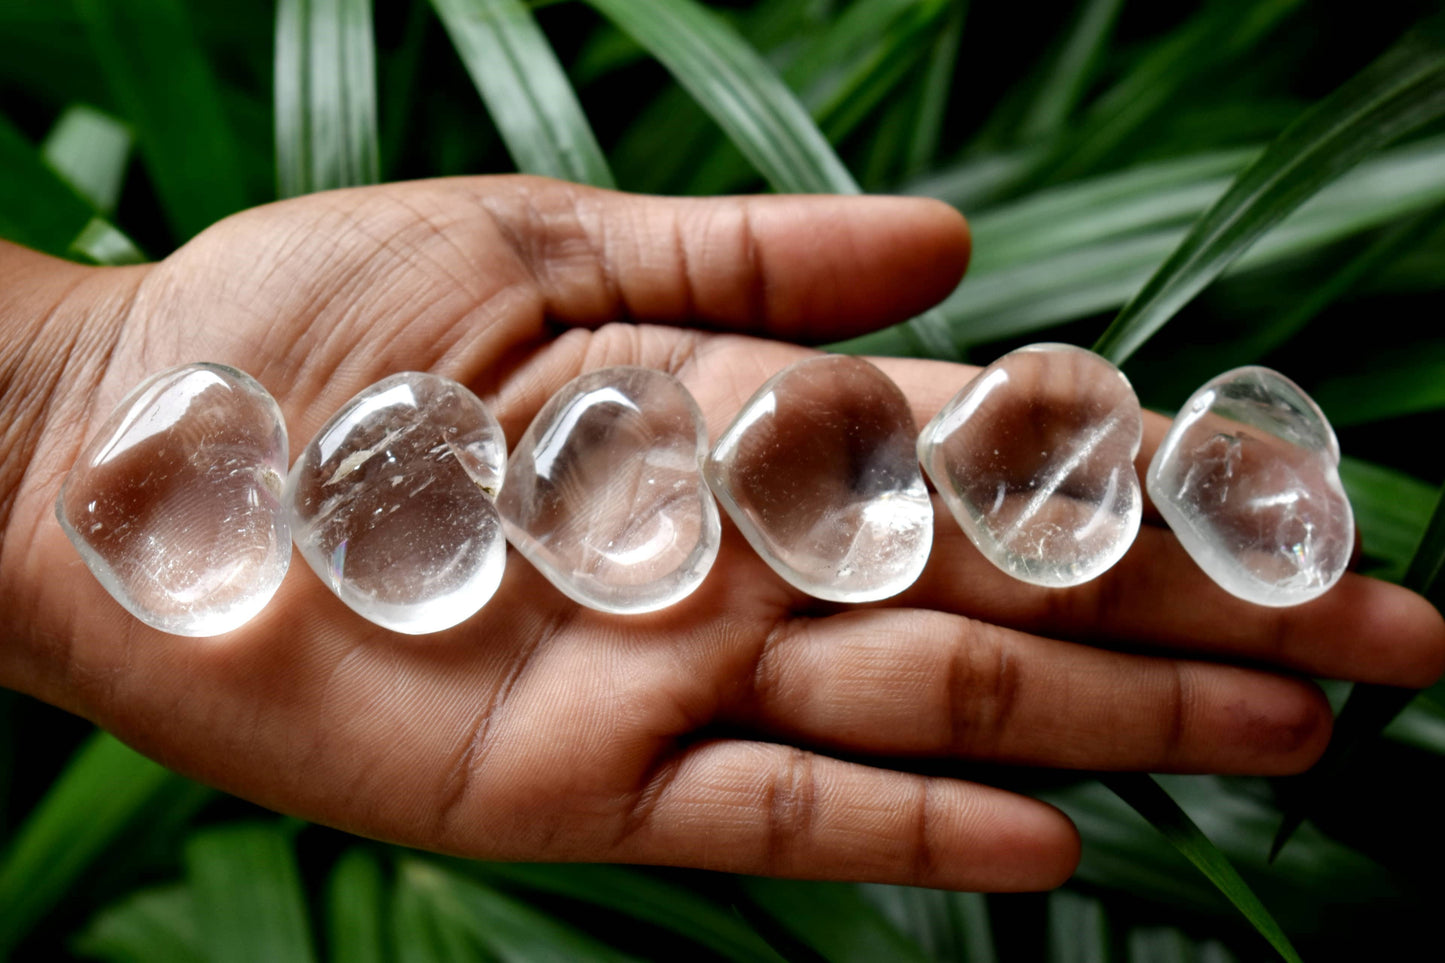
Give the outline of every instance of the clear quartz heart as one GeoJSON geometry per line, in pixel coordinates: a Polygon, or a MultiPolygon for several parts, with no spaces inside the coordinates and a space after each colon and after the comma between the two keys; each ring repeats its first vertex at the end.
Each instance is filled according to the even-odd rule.
{"type": "Polygon", "coordinates": [[[365,389],[338,411],[301,453],[287,480],[286,501],[295,543],[312,569],[349,608],[376,624],[401,633],[426,634],[452,627],[476,613],[494,594],[504,573],[506,546],[494,500],[507,464],[505,438],[497,421],[481,401],[462,385],[437,375],[411,372],[391,376],[365,389]]]}
{"type": "Polygon", "coordinates": [[[1088,582],[1116,564],[1136,537],[1142,514],[1142,495],[1133,463],[1142,439],[1142,414],[1136,395],[1123,373],[1094,353],[1066,344],[1038,344],[1008,353],[983,370],[940,411],[919,436],[918,457],[960,526],[987,559],[1016,578],[1041,586],[1064,587],[1088,582]]]}
{"type": "Polygon", "coordinates": [[[838,602],[865,602],[896,595],[914,582],[925,567],[932,542],[933,508],[913,450],[917,430],[907,398],[885,374],[862,359],[831,355],[800,361],[769,379],[748,402],[711,451],[704,474],[727,512],[763,559],[789,583],[815,597],[838,602]]]}
{"type": "Polygon", "coordinates": [[[1302,603],[1321,595],[1338,581],[1347,566],[1354,544],[1354,516],[1338,475],[1340,453],[1334,433],[1318,406],[1294,382],[1267,368],[1252,366],[1228,371],[1205,384],[1184,405],[1151,462],[1146,480],[1150,496],[1184,547],[1204,571],[1229,593],[1258,604],[1278,607],[1302,603]]]}
{"type": "Polygon", "coordinates": [[[138,386],[116,409],[65,478],[56,509],[61,526],[92,573],[119,603],[147,625],[172,634],[203,637],[223,634],[245,624],[269,602],[285,575],[290,559],[290,537],[280,497],[288,455],[285,421],[275,401],[255,379],[235,369],[213,364],[190,364],[157,374],[138,386]]]}
{"type": "Polygon", "coordinates": [[[627,365],[588,372],[566,385],[544,405],[513,452],[498,505],[509,540],[562,592],[585,606],[613,613],[638,613],[660,609],[683,599],[700,585],[715,560],[721,538],[718,509],[701,476],[700,463],[707,446],[706,430],[696,402],[676,379],[662,372],[627,365]]]}

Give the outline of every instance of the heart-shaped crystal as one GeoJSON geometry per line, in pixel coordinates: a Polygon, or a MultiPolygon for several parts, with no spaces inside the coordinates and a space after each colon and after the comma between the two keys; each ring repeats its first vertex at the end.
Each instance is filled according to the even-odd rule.
{"type": "Polygon", "coordinates": [[[1209,381],[1186,402],[1151,462],[1147,479],[1150,496],[1189,554],[1220,586],[1236,596],[1266,606],[1291,606],[1313,599],[1332,587],[1344,572],[1354,547],[1354,517],[1338,473],[1340,454],[1335,434],[1317,405],[1293,382],[1269,368],[1250,366],[1229,371],[1209,381]]]}
{"type": "Polygon", "coordinates": [[[190,364],[159,373],[138,386],[116,409],[67,475],[56,505],[58,521],[90,570],[117,601],[148,626],[181,636],[213,636],[236,629],[258,613],[274,595],[290,563],[290,537],[280,498],[288,454],[285,423],[275,400],[250,375],[219,364],[190,364]]]}
{"type": "Polygon", "coordinates": [[[637,613],[660,609],[683,599],[700,585],[718,554],[720,517],[699,471],[708,440],[697,402],[676,379],[662,372],[628,365],[588,372],[566,385],[544,405],[513,452],[498,505],[509,540],[562,592],[585,606],[613,613],[637,613]]]}
{"type": "Polygon", "coordinates": [[[919,459],[965,533],[991,562],[1018,579],[1042,586],[1065,587],[1092,580],[1116,563],[1135,539],[1142,514],[1142,495],[1132,462],[1142,438],[1142,411],[1131,385],[1117,368],[1094,353],[1065,344],[1038,344],[1012,351],[985,368],[940,411],[922,432],[918,444],[919,459]]]}
{"type": "Polygon", "coordinates": [[[407,372],[388,377],[361,392],[338,411],[301,453],[288,478],[286,499],[295,543],[312,569],[349,607],[370,621],[399,633],[422,634],[444,630],[470,617],[489,600],[500,583],[505,567],[505,541],[493,501],[506,466],[505,436],[495,418],[475,395],[458,383],[433,374],[407,372]]]}
{"type": "Polygon", "coordinates": [[[872,364],[857,358],[829,355],[800,361],[772,377],[753,396],[713,448],[704,472],[718,499],[759,555],[788,582],[810,595],[838,602],[865,602],[893,596],[913,583],[926,565],[932,541],[933,508],[913,450],[917,430],[909,404],[898,386],[872,364]]]}

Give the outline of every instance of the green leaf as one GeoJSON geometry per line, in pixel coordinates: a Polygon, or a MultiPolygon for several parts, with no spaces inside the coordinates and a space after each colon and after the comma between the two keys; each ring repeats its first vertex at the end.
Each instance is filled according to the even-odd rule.
{"type": "Polygon", "coordinates": [[[1236,179],[1232,187],[1196,224],[1179,247],[1120,314],[1096,344],[1094,349],[1117,363],[1123,361],[1256,240],[1325,185],[1373,151],[1445,113],[1445,18],[1438,18],[1408,35],[1362,72],[1304,114],[1267,148],[1264,154],[1236,179]]]}
{"type": "Polygon", "coordinates": [[[969,0],[957,0],[929,52],[923,75],[923,85],[917,100],[915,128],[908,145],[908,152],[903,169],[904,176],[911,177],[930,167],[936,159],[947,112],[964,25],[969,7],[969,0]]]}
{"type": "Polygon", "coordinates": [[[207,959],[197,929],[193,896],[189,888],[180,883],[136,892],[97,913],[73,941],[73,949],[80,955],[117,963],[206,963],[207,959]]]}
{"type": "Polygon", "coordinates": [[[890,920],[868,903],[857,886],[852,884],[801,882],[740,876],[739,885],[751,901],[793,936],[831,963],[868,963],[885,960],[895,963],[922,963],[930,958],[922,948],[899,931],[890,920]]]}
{"type": "Polygon", "coordinates": [[[311,963],[315,960],[305,898],[290,834],[277,822],[260,823],[232,823],[199,832],[188,840],[186,850],[187,873],[193,890],[197,922],[208,960],[214,963],[246,963],[263,960],[273,963],[311,963]]]}
{"type": "MultiPolygon", "coordinates": [[[[1294,846],[1272,865],[1266,861],[1270,841],[1280,821],[1269,784],[1264,781],[1202,776],[1156,777],[1188,810],[1204,831],[1223,850],[1290,933],[1343,934],[1365,923],[1368,908],[1384,906],[1402,898],[1404,883],[1366,855],[1309,827],[1303,827],[1294,846]],[[1331,894],[1322,902],[1319,893],[1331,894]]],[[[1131,806],[1095,779],[1043,792],[1042,799],[1062,809],[1079,828],[1084,852],[1074,880],[1095,890],[1127,894],[1132,900],[1233,924],[1240,922],[1237,909],[1160,833],[1131,806]]]]}
{"type": "Polygon", "coordinates": [[[148,260],[129,238],[113,225],[101,218],[95,216],[85,225],[71,242],[66,253],[77,259],[110,266],[144,263],[148,260]]]}
{"type": "Polygon", "coordinates": [[[443,869],[434,863],[415,859],[403,859],[398,870],[398,887],[413,891],[449,932],[463,934],[489,957],[505,963],[583,963],[590,961],[617,963],[631,958],[608,947],[571,926],[490,888],[443,869]]]}
{"type": "Polygon", "coordinates": [[[522,0],[431,0],[520,171],[605,187],[615,186],[612,175],[573,90],[548,41],[522,0]]]}
{"type": "Polygon", "coordinates": [[[277,188],[280,197],[291,197],[315,191],[376,183],[379,178],[375,52],[371,0],[278,0],[275,24],[274,103],[277,188]]]}
{"type": "Polygon", "coordinates": [[[1030,179],[1033,183],[1070,180],[1098,168],[1141,131],[1150,131],[1185,92],[1211,78],[1252,51],[1301,5],[1301,0],[1216,0],[1206,4],[1172,33],[1147,47],[1135,65],[1118,81],[1096,99],[1072,133],[1051,143],[1051,147],[1030,179]]]}
{"type": "Polygon", "coordinates": [[[849,7],[833,29],[823,35],[821,44],[787,76],[796,89],[803,89],[802,99],[830,141],[839,143],[894,89],[910,68],[928,53],[932,42],[938,38],[946,20],[952,12],[949,0],[860,0],[849,7]],[[839,71],[839,64],[854,64],[851,70],[839,71]]]}
{"type": "Polygon", "coordinates": [[[357,846],[346,851],[337,861],[328,880],[326,892],[328,945],[330,958],[338,963],[383,963],[386,958],[382,923],[386,915],[386,885],[379,860],[371,849],[357,846]]]}
{"type": "Polygon", "coordinates": [[[1377,350],[1361,350],[1358,371],[1325,379],[1311,393],[1333,424],[1341,427],[1369,423],[1409,414],[1437,410],[1445,406],[1445,343],[1432,339],[1422,339],[1413,343],[1407,342],[1377,350]]]}
{"type": "Polygon", "coordinates": [[[652,53],[711,116],[776,191],[856,194],[859,188],[800,103],[772,69],[726,22],[693,0],[676,0],[663,4],[650,0],[587,0],[593,6],[652,53]]]}
{"type": "Polygon", "coordinates": [[[5,173],[0,179],[0,236],[35,249],[57,256],[67,256],[72,241],[94,215],[94,208],[77,191],[46,164],[38,150],[4,116],[0,114],[0,169],[5,173]]]}
{"type": "Polygon", "coordinates": [[[780,963],[779,955],[750,927],[735,914],[688,888],[658,878],[644,871],[619,866],[586,864],[568,865],[472,862],[457,861],[448,863],[455,871],[490,882],[564,897],[600,906],[687,937],[723,958],[744,963],[780,963]]]}
{"type": "Polygon", "coordinates": [[[1407,217],[1386,229],[1369,244],[1337,269],[1328,274],[1288,311],[1269,321],[1257,335],[1250,338],[1249,350],[1258,357],[1281,346],[1297,335],[1318,315],[1362,284],[1417,248],[1439,226],[1445,222],[1445,205],[1438,205],[1407,217]]]}
{"type": "Polygon", "coordinates": [[[1385,572],[1375,574],[1397,580],[1403,578],[1438,497],[1438,491],[1426,483],[1396,470],[1345,456],[1341,461],[1340,473],[1354,511],[1357,529],[1361,532],[1364,556],[1387,563],[1385,572]]]}
{"type": "Polygon", "coordinates": [[[1169,927],[1141,927],[1130,930],[1127,939],[1127,963],[1195,963],[1192,943],[1183,932],[1169,927]]]}
{"type": "Polygon", "coordinates": [[[1050,893],[1048,900],[1048,924],[1047,935],[1049,963],[1109,963],[1113,959],[1109,922],[1104,906],[1099,900],[1085,896],[1071,889],[1062,888],[1050,893]]]}
{"type": "Polygon", "coordinates": [[[417,881],[415,871],[405,865],[399,873],[398,884],[393,888],[390,921],[393,940],[393,956],[400,963],[494,963],[494,958],[473,941],[468,931],[469,925],[461,912],[444,913],[437,908],[432,885],[428,883],[424,867],[421,879],[417,881]]]}
{"type": "MultiPolygon", "coordinates": [[[[1121,305],[1153,274],[1187,235],[1183,228],[1162,228],[1181,217],[1180,198],[1199,204],[1218,183],[1175,181],[1148,168],[1141,175],[1147,186],[1131,200],[1121,184],[1087,182],[991,211],[976,220],[975,237],[980,254],[968,277],[937,309],[947,321],[953,339],[960,345],[980,344],[1023,334],[1121,305]],[[1091,212],[1084,206],[1090,195],[1111,196],[1119,214],[1091,212]],[[1004,249],[997,256],[983,253],[991,244],[1004,249]]],[[[1229,268],[1233,273],[1274,265],[1445,200],[1445,138],[1438,137],[1389,150],[1328,186],[1265,236],[1229,268]]]]}
{"type": "Polygon", "coordinates": [[[67,108],[50,132],[42,146],[42,152],[47,163],[101,214],[111,214],[118,203],[133,140],[130,130],[115,118],[83,103],[67,108]]]}
{"type": "Polygon", "coordinates": [[[1382,734],[1388,738],[1445,757],[1445,706],[1432,697],[1432,693],[1426,692],[1417,695],[1384,729],[1382,734]]]}
{"type": "Polygon", "coordinates": [[[970,218],[977,251],[970,269],[985,273],[1005,267],[1029,263],[1060,252],[1091,247],[1103,241],[1189,223],[1223,195],[1232,177],[1259,155],[1252,149],[1211,152],[1149,164],[1033,193],[1020,200],[984,211],[970,218]]]}
{"type": "MultiPolygon", "coordinates": [[[[788,88],[799,92],[799,98],[830,142],[842,142],[900,83],[914,65],[924,57],[950,11],[949,0],[858,0],[811,40],[782,72],[788,88]]],[[[730,192],[748,184],[748,166],[728,144],[705,159],[687,185],[688,192],[707,195],[730,192]]]]}
{"type": "Polygon", "coordinates": [[[901,932],[915,941],[928,957],[953,963],[997,963],[999,956],[994,943],[987,897],[978,893],[962,893],[895,885],[861,884],[859,890],[866,900],[881,911],[901,932]]]}
{"type": "Polygon", "coordinates": [[[12,838],[0,859],[0,932],[0,957],[20,940],[118,840],[135,831],[138,823],[171,807],[181,793],[181,810],[193,811],[205,797],[191,794],[194,784],[134,752],[108,734],[97,732],[84,744],[12,838]]]}
{"type": "Polygon", "coordinates": [[[197,43],[186,13],[178,0],[130,0],[124,4],[102,0],[75,0],[97,59],[125,119],[135,131],[141,154],[176,238],[183,241],[218,220],[251,204],[240,163],[240,143],[231,127],[210,62],[197,43]]]}
{"type": "MultiPolygon", "coordinates": [[[[1345,775],[1351,757],[1362,747],[1379,735],[1419,693],[1415,690],[1379,685],[1355,684],[1337,716],[1330,743],[1321,759],[1312,770],[1297,779],[1290,793],[1292,804],[1286,810],[1271,847],[1270,859],[1276,858],[1307,818],[1309,802],[1345,775]]],[[[1436,497],[1434,509],[1401,583],[1424,596],[1439,609],[1445,606],[1445,580],[1440,577],[1445,567],[1445,486],[1436,497]]]]}
{"type": "Polygon", "coordinates": [[[1236,906],[1255,928],[1285,960],[1300,963],[1300,959],[1285,933],[1228,860],[1159,784],[1146,774],[1111,774],[1102,779],[1103,783],[1138,812],[1210,880],[1227,899],[1236,906]]]}
{"type": "Polygon", "coordinates": [[[1056,134],[1065,124],[1083,95],[1107,44],[1123,0],[1088,0],[1079,6],[1074,22],[1025,114],[1019,129],[1019,136],[1025,141],[1042,139],[1056,134]]]}

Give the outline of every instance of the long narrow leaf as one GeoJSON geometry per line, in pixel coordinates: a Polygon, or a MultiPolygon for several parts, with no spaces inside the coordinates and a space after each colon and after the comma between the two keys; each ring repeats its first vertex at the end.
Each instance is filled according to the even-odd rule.
{"type": "Polygon", "coordinates": [[[968,0],[957,0],[932,46],[924,69],[923,84],[917,103],[916,122],[903,171],[904,176],[911,177],[931,166],[937,156],[948,105],[965,22],[969,5],[968,0]]]}
{"type": "Polygon", "coordinates": [[[405,887],[420,895],[430,909],[449,930],[464,934],[490,958],[506,963],[619,963],[633,958],[608,947],[571,926],[492,889],[443,869],[438,865],[417,860],[406,860],[398,871],[398,888],[405,887]]]}
{"type": "Polygon", "coordinates": [[[614,186],[613,177],[562,67],[526,4],[518,0],[432,0],[434,5],[520,171],[607,187],[614,186]]]}
{"type": "Polygon", "coordinates": [[[676,0],[662,5],[649,0],[587,0],[592,5],[651,52],[712,117],[776,190],[790,192],[857,193],[859,188],[809,116],[771,67],[726,22],[692,0],[676,0]]]}
{"type": "MultiPolygon", "coordinates": [[[[1136,198],[1116,197],[1120,218],[1092,216],[1081,208],[1070,214],[1063,208],[1095,191],[1082,187],[1018,204],[1019,218],[1006,208],[980,219],[983,239],[993,234],[1003,251],[995,256],[979,255],[980,263],[939,309],[958,344],[971,345],[1011,337],[1122,305],[1164,262],[1186,236],[1185,228],[1159,230],[1155,225],[1177,219],[1181,213],[1170,193],[1199,202],[1215,187],[1179,185],[1148,189],[1136,198]],[[1059,238],[1091,239],[1058,250],[1059,238]],[[1060,217],[1051,224],[1033,212],[1047,213],[1053,207],[1060,217]]],[[[1385,152],[1321,191],[1229,266],[1231,272],[1262,268],[1445,201],[1445,139],[1433,138],[1385,152]]],[[[1104,182],[1098,192],[1115,190],[1104,182]]]]}
{"type": "Polygon", "coordinates": [[[379,859],[370,849],[358,846],[347,850],[336,863],[328,880],[326,893],[329,957],[337,963],[382,963],[386,958],[382,923],[385,917],[386,885],[379,859]]]}
{"type": "Polygon", "coordinates": [[[87,741],[17,832],[0,859],[0,957],[19,940],[122,835],[178,787],[188,782],[140,755],[107,734],[99,732],[87,741]]]}
{"type": "Polygon", "coordinates": [[[228,119],[219,88],[209,62],[199,47],[180,0],[132,0],[123,4],[103,0],[76,0],[97,58],[127,120],[135,130],[142,155],[177,240],[185,240],[213,222],[250,204],[240,162],[240,145],[228,119]]]}
{"type": "Polygon", "coordinates": [[[192,891],[186,885],[171,885],[165,887],[140,891],[97,913],[74,939],[73,947],[80,955],[116,963],[207,963],[196,924],[192,891]]]}
{"type": "MultiPolygon", "coordinates": [[[[949,12],[948,0],[861,0],[848,6],[834,22],[817,34],[783,72],[783,79],[798,96],[828,140],[836,144],[849,135],[905,77],[913,66],[925,56],[949,12]]],[[[727,144],[712,152],[686,184],[689,193],[714,194],[734,191],[749,182],[748,164],[727,144]]]]}
{"type": "Polygon", "coordinates": [[[375,54],[371,0],[280,0],[276,10],[274,79],[277,188],[281,197],[292,197],[314,191],[375,183],[379,176],[375,54]]]}
{"type": "Polygon", "coordinates": [[[118,203],[133,140],[130,130],[115,118],[87,105],[75,105],[65,110],[41,146],[46,162],[56,171],[101,214],[110,215],[118,203]]]}
{"type": "Polygon", "coordinates": [[[1357,459],[1346,457],[1341,460],[1340,473],[1355,515],[1356,525],[1361,534],[1364,556],[1386,563],[1387,569],[1376,576],[1397,579],[1404,577],[1419,541],[1420,534],[1426,527],[1438,496],[1438,491],[1428,484],[1401,472],[1357,459]]]}
{"type": "Polygon", "coordinates": [[[1413,413],[1437,410],[1445,406],[1445,342],[1423,339],[1419,342],[1377,352],[1362,350],[1356,371],[1322,380],[1312,394],[1334,425],[1345,426],[1370,423],[1413,413]]]}
{"type": "Polygon", "coordinates": [[[456,861],[446,864],[456,871],[492,883],[560,896],[589,903],[677,933],[707,948],[718,956],[739,963],[781,963],[778,954],[742,920],[696,892],[655,877],[642,870],[606,865],[568,865],[466,862],[456,861]]]}
{"type": "Polygon", "coordinates": [[[421,880],[416,879],[416,872],[404,866],[398,877],[398,884],[393,888],[389,922],[392,935],[393,959],[400,963],[494,963],[496,959],[483,950],[469,935],[467,923],[458,912],[447,914],[437,907],[434,895],[430,892],[426,874],[430,867],[423,866],[421,880]]]}
{"type": "Polygon", "coordinates": [[[1109,921],[1102,902],[1068,889],[1059,889],[1050,894],[1048,900],[1048,963],[1109,963],[1112,958],[1109,921]]]}
{"type": "Polygon", "coordinates": [[[273,963],[312,963],[315,959],[304,894],[290,836],[278,823],[232,823],[198,833],[188,841],[186,853],[187,868],[194,895],[197,923],[209,962],[214,963],[246,963],[263,960],[273,963]]]}
{"type": "Polygon", "coordinates": [[[1123,361],[1256,240],[1326,184],[1377,149],[1445,113],[1445,18],[1437,18],[1409,34],[1379,59],[1310,110],[1280,136],[1199,221],[1178,248],[1122,312],[1096,344],[1094,349],[1117,363],[1123,361]]]}
{"type": "Polygon", "coordinates": [[[94,207],[45,163],[40,152],[4,116],[0,114],[0,169],[5,173],[0,178],[0,237],[58,256],[66,256],[72,241],[95,214],[94,207]]]}
{"type": "Polygon", "coordinates": [[[831,963],[868,963],[885,959],[894,963],[922,963],[929,958],[919,945],[905,936],[880,912],[868,904],[857,887],[849,884],[807,883],[769,879],[744,877],[739,880],[743,890],[759,910],[769,915],[794,937],[831,963]]]}
{"type": "MultiPolygon", "coordinates": [[[[1330,743],[1319,763],[1296,782],[1290,794],[1292,805],[1287,808],[1271,847],[1270,858],[1274,860],[1308,817],[1308,801],[1342,777],[1352,755],[1386,728],[1418,694],[1415,690],[1379,685],[1356,684],[1336,718],[1330,743]]],[[[1441,488],[1433,511],[1403,580],[1404,585],[1425,596],[1438,608],[1445,607],[1445,578],[1440,577],[1445,568],[1445,487],[1441,488]]]]}
{"type": "Polygon", "coordinates": [[[858,887],[864,898],[880,909],[899,930],[918,944],[929,957],[954,963],[999,963],[999,954],[994,942],[987,897],[979,893],[963,893],[896,885],[863,884],[858,887]]]}
{"type": "Polygon", "coordinates": [[[1024,116],[1019,133],[1024,140],[1036,140],[1054,134],[1063,126],[1082,96],[1106,45],[1123,0],[1090,0],[1080,6],[1074,23],[1024,116]]]}
{"type": "Polygon", "coordinates": [[[1135,67],[1096,100],[1072,134],[1055,140],[1030,179],[1034,184],[1070,180],[1094,170],[1130,140],[1166,113],[1181,93],[1202,82],[1253,50],[1302,4],[1302,0],[1212,0],[1163,40],[1150,46],[1135,67]]]}
{"type": "Polygon", "coordinates": [[[1300,958],[1283,930],[1226,858],[1163,788],[1145,774],[1112,774],[1101,780],[1155,827],[1235,905],[1254,927],[1286,961],[1300,963],[1300,958]]]}

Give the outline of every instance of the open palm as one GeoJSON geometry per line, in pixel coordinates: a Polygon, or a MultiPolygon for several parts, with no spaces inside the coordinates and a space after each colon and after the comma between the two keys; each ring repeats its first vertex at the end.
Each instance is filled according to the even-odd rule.
{"type": "MultiPolygon", "coordinates": [[[[68,351],[6,529],[0,583],[15,641],[0,659],[1,680],[86,715],[176,769],[277,809],[378,838],[476,857],[652,862],[794,876],[867,879],[961,888],[1013,889],[1055,886],[1073,871],[1078,841],[1069,820],[1048,806],[998,789],[907,771],[908,760],[954,759],[1078,768],[1283,773],[1309,766],[1328,739],[1329,709],[1312,683],[1258,667],[1405,685],[1427,684],[1445,665],[1445,631],[1431,607],[1405,590],[1351,575],[1319,601],[1289,611],[1258,608],[1228,597],[1198,572],[1166,529],[1148,522],[1126,560],[1100,580],[1072,590],[1048,590],[1010,581],[976,552],[943,512],[929,569],[903,597],[867,607],[821,606],[783,583],[729,526],[713,573],[695,595],[660,613],[622,618],[579,608],[512,552],[500,591],[476,617],[445,633],[420,638],[391,634],[354,615],[298,563],[267,610],[242,630],[204,641],[163,635],[135,622],[88,577],[50,512],[63,473],[115,403],[147,374],[191,360],[228,363],[254,374],[281,402],[295,450],[357,391],[397,370],[430,370],[465,383],[490,403],[513,443],[551,393],[582,371],[623,362],[671,371],[697,396],[714,438],[763,380],[810,350],[758,335],[805,341],[836,339],[912,315],[951,290],[968,259],[968,232],[954,211],[933,202],[879,198],[646,199],[522,177],[433,181],[323,194],[249,211],[217,224],[160,265],[112,270],[70,268],[68,351]]],[[[880,359],[925,420],[970,378],[973,369],[936,362],[880,359]]],[[[1143,464],[1166,424],[1148,418],[1143,464]]]]}

